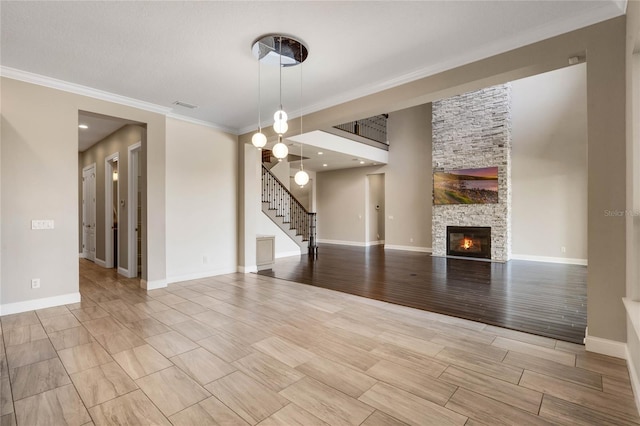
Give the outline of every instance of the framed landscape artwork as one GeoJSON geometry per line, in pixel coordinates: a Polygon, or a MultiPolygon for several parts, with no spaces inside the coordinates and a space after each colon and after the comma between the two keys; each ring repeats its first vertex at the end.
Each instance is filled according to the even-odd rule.
{"type": "Polygon", "coordinates": [[[498,203],[498,167],[452,170],[444,172],[434,172],[433,180],[434,188],[434,205],[461,204],[483,204],[498,203]]]}

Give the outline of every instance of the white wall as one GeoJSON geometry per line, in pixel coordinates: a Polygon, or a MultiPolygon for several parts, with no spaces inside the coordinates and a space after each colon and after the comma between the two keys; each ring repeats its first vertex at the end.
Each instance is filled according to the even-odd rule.
{"type": "Polygon", "coordinates": [[[531,257],[554,258],[558,260],[587,262],[587,128],[586,63],[519,80],[512,82],[512,134],[513,138],[512,157],[512,252],[514,258],[531,257]]]}
{"type": "Polygon", "coordinates": [[[275,257],[278,258],[297,255],[301,255],[300,247],[265,214],[261,211],[257,218],[256,229],[257,227],[257,234],[262,235],[271,235],[275,236],[275,257]]]}
{"type": "Polygon", "coordinates": [[[167,143],[166,181],[167,282],[173,282],[226,273],[235,272],[237,267],[237,214],[237,166],[236,151],[237,137],[208,127],[168,118],[166,127],[167,143]]]}

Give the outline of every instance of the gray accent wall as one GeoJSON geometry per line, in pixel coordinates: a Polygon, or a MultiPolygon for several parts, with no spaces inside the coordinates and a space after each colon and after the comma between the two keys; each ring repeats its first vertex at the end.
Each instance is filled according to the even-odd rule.
{"type": "Polygon", "coordinates": [[[432,226],[433,240],[433,255],[438,256],[446,255],[447,226],[491,227],[491,260],[504,262],[510,259],[511,247],[511,84],[490,87],[441,100],[433,103],[433,152],[432,165],[434,170],[447,172],[452,170],[494,167],[498,167],[498,202],[489,204],[460,204],[434,205],[432,226]]]}

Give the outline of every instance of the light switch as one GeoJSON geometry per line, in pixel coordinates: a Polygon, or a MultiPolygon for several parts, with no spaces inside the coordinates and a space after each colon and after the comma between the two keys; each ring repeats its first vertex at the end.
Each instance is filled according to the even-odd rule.
{"type": "Polygon", "coordinates": [[[32,220],[31,223],[31,229],[34,230],[49,230],[54,229],[54,221],[52,220],[32,220]]]}

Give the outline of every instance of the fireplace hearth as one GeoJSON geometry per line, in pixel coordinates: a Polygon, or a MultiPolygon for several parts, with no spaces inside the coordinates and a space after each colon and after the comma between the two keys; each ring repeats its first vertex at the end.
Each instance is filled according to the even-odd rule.
{"type": "Polygon", "coordinates": [[[461,256],[465,257],[491,259],[491,227],[448,226],[447,227],[447,256],[461,256]]]}

